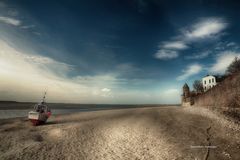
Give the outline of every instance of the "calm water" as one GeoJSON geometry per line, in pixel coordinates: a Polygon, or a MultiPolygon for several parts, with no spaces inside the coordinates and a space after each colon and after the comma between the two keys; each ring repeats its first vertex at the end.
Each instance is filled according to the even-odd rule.
{"type": "MultiPolygon", "coordinates": [[[[22,109],[20,110],[0,110],[0,119],[14,118],[17,117],[27,117],[28,113],[31,110],[26,110],[22,109]]],[[[64,114],[72,113],[81,112],[85,112],[90,110],[88,109],[52,109],[52,113],[53,115],[64,114]]]]}
{"type": "MultiPolygon", "coordinates": [[[[66,108],[59,109],[55,108],[54,110],[54,105],[50,104],[53,106],[51,108],[50,106],[53,115],[64,114],[74,113],[79,112],[83,112],[94,111],[103,110],[116,109],[133,108],[137,108],[147,106],[145,105],[74,105],[75,107],[78,106],[78,108],[66,108]]],[[[17,117],[27,117],[29,111],[31,111],[31,109],[1,109],[0,107],[0,119],[14,118],[17,117]]],[[[58,105],[56,106],[65,107],[67,106],[63,104],[56,104],[58,105]]],[[[149,107],[158,106],[159,108],[159,105],[146,105],[149,107]]],[[[22,104],[20,103],[19,103],[18,106],[22,104]]],[[[15,103],[14,105],[16,107],[17,107],[15,103]]],[[[67,105],[69,106],[71,107],[71,105],[67,105]]],[[[25,104],[22,105],[26,106],[25,104]]],[[[163,106],[165,106],[164,104],[163,106]]],[[[8,105],[9,107],[9,104],[8,105]]]]}

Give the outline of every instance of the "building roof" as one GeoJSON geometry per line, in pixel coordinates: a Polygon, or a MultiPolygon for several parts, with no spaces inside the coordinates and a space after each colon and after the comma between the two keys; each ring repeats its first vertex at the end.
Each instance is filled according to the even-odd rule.
{"type": "Polygon", "coordinates": [[[212,76],[216,78],[218,76],[214,75],[207,75],[202,78],[204,78],[210,76],[212,76]]]}
{"type": "Polygon", "coordinates": [[[183,87],[184,88],[189,88],[189,87],[186,82],[183,87]]]}

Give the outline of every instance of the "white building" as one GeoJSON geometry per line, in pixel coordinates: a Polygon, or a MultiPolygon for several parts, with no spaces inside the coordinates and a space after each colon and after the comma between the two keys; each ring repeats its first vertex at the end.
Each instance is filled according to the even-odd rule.
{"type": "Polygon", "coordinates": [[[216,85],[217,85],[216,78],[217,77],[210,75],[205,76],[203,79],[202,77],[202,82],[204,90],[204,92],[208,90],[216,85]]]}

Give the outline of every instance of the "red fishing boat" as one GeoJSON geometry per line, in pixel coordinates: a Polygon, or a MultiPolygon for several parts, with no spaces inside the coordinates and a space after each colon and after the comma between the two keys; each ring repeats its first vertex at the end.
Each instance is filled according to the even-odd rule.
{"type": "Polygon", "coordinates": [[[43,98],[40,103],[39,103],[34,106],[34,110],[29,112],[28,114],[28,118],[32,123],[35,126],[40,125],[46,123],[47,119],[49,118],[51,114],[51,110],[50,109],[46,104],[45,99],[46,93],[45,91],[43,98]]]}

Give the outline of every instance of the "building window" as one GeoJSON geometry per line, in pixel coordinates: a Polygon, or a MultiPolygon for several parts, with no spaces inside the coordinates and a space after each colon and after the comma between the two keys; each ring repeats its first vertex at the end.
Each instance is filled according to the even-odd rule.
{"type": "Polygon", "coordinates": [[[204,82],[206,85],[206,80],[204,82]]]}
{"type": "MultiPolygon", "coordinates": [[[[205,85],[205,91],[207,89],[205,85]]],[[[205,82],[206,82],[206,81],[205,80],[205,82]]]]}
{"type": "Polygon", "coordinates": [[[212,82],[214,82],[214,78],[213,77],[212,82]]]}
{"type": "Polygon", "coordinates": [[[209,83],[211,83],[211,79],[209,79],[209,83]]]}

